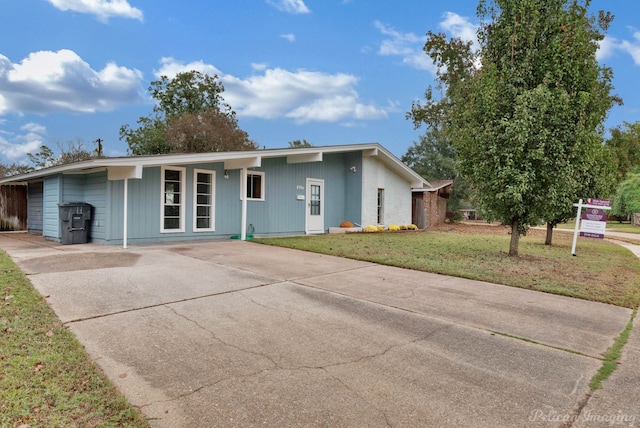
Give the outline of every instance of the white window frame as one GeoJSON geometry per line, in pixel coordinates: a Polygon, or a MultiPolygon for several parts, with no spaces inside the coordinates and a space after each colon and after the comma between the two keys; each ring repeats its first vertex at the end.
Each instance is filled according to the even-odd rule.
{"type": "Polygon", "coordinates": [[[256,171],[248,170],[245,179],[246,184],[245,189],[241,189],[241,199],[247,195],[247,191],[249,184],[249,175],[257,175],[261,176],[261,198],[252,198],[247,196],[247,201],[265,201],[265,171],[256,171]]]}
{"type": "Polygon", "coordinates": [[[215,231],[215,191],[216,175],[214,170],[194,169],[193,174],[193,232],[208,232],[215,231]],[[210,199],[210,204],[208,205],[210,209],[210,227],[206,228],[198,228],[197,223],[198,216],[197,211],[198,206],[206,206],[198,203],[198,174],[206,174],[211,176],[210,184],[210,191],[209,195],[210,199]]]}
{"type": "Polygon", "coordinates": [[[384,188],[378,188],[377,191],[377,224],[384,224],[384,206],[385,192],[384,188]]]}
{"type": "Polygon", "coordinates": [[[166,166],[162,166],[161,169],[160,210],[160,229],[161,233],[185,233],[185,209],[186,187],[186,169],[182,167],[166,166]],[[165,171],[178,171],[180,174],[180,204],[172,204],[179,206],[179,221],[180,227],[177,229],[165,229],[165,206],[168,205],[165,200],[166,196],[165,189],[165,171]]]}

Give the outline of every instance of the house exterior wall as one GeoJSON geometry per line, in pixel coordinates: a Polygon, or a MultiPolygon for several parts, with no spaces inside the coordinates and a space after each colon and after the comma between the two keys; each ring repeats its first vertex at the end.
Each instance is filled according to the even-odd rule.
{"type": "MultiPolygon", "coordinates": [[[[261,167],[248,170],[264,172],[264,200],[247,200],[247,227],[257,235],[305,234],[308,204],[306,193],[307,179],[323,180],[324,231],[346,220],[363,225],[376,223],[378,189],[384,189],[384,224],[409,224],[411,217],[411,184],[374,157],[363,157],[362,151],[351,152],[324,153],[321,162],[287,163],[286,157],[262,158],[261,167]]],[[[141,179],[128,179],[127,224],[127,239],[129,243],[162,242],[223,238],[241,234],[242,209],[240,169],[229,170],[229,178],[225,179],[224,161],[185,165],[178,164],[143,168],[141,179]],[[184,226],[178,231],[171,230],[163,232],[161,223],[163,208],[163,169],[180,168],[184,185],[182,218],[184,226]],[[205,230],[194,231],[195,170],[214,173],[214,228],[205,230]]],[[[87,174],[60,174],[44,178],[42,189],[42,232],[48,239],[61,240],[61,235],[58,204],[66,202],[83,202],[93,205],[89,235],[91,242],[120,245],[123,241],[124,209],[124,180],[108,180],[106,171],[87,174]]]]}
{"type": "Polygon", "coordinates": [[[28,203],[27,229],[29,232],[42,234],[43,230],[43,184],[42,180],[37,182],[28,183],[27,205],[28,203]]]}
{"type": "Polygon", "coordinates": [[[424,192],[424,204],[426,215],[426,227],[431,227],[439,224],[443,224],[446,220],[446,213],[447,199],[439,195],[439,192],[424,192]]]}
{"type": "Polygon", "coordinates": [[[43,198],[44,202],[43,207],[43,235],[48,238],[55,240],[59,240],[61,236],[60,232],[59,215],[59,210],[58,203],[62,202],[62,175],[55,175],[57,176],[45,177],[43,184],[43,198]]]}
{"type": "MultiPolygon", "coordinates": [[[[218,162],[174,167],[185,168],[184,178],[186,185],[184,213],[185,226],[182,232],[161,232],[161,217],[162,179],[160,167],[145,168],[141,179],[128,179],[128,241],[132,243],[222,238],[241,234],[242,202],[240,198],[240,170],[229,170],[229,180],[224,179],[224,163],[218,162]],[[215,231],[193,231],[194,169],[215,172],[215,231]]],[[[278,234],[305,234],[307,201],[298,199],[299,195],[305,195],[307,177],[324,180],[324,229],[338,225],[346,219],[360,220],[362,185],[360,162],[362,158],[359,153],[326,154],[321,162],[287,164],[285,158],[264,158],[261,167],[248,170],[264,172],[265,196],[263,201],[247,200],[247,226],[253,228],[255,234],[263,235],[278,234]],[[349,170],[350,166],[356,166],[356,174],[349,170]]],[[[123,207],[124,181],[107,181],[105,189],[104,204],[98,196],[89,202],[98,210],[104,209],[109,219],[103,235],[90,234],[92,241],[118,244],[122,242],[123,230],[123,207]]],[[[90,188],[85,184],[86,192],[90,188]]]]}
{"type": "Polygon", "coordinates": [[[387,225],[393,224],[402,225],[407,225],[411,223],[411,203],[412,191],[410,183],[401,178],[374,157],[364,157],[362,169],[363,173],[363,181],[362,190],[363,194],[362,213],[363,220],[361,225],[378,224],[378,189],[384,189],[383,214],[383,220],[382,224],[387,225]]]}

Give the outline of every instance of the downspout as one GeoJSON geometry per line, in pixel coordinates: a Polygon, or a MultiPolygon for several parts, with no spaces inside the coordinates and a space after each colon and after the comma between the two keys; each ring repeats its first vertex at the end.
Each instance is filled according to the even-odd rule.
{"type": "Polygon", "coordinates": [[[240,182],[241,188],[242,212],[241,217],[241,240],[244,241],[246,240],[246,235],[247,213],[247,197],[246,193],[247,186],[246,179],[248,170],[245,166],[241,170],[241,178],[240,182]]]}

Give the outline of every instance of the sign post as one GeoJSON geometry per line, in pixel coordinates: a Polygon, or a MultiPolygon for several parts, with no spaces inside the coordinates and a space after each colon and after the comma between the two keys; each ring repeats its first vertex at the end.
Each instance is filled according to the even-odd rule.
{"type": "Polygon", "coordinates": [[[587,204],[583,204],[583,200],[581,198],[578,203],[572,205],[578,208],[571,254],[576,257],[576,250],[578,231],[580,236],[594,238],[603,239],[605,235],[607,215],[605,211],[611,209],[611,201],[602,199],[587,199],[587,204]],[[582,208],[586,208],[584,214],[582,214],[582,208]]]}

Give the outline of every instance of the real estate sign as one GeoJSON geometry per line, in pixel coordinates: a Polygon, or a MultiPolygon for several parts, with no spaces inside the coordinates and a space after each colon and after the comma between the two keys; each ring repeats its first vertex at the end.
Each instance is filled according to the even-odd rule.
{"type": "Polygon", "coordinates": [[[605,211],[599,208],[587,208],[582,214],[582,218],[580,232],[580,236],[600,239],[604,238],[606,226],[607,215],[605,211]]]}
{"type": "Polygon", "coordinates": [[[611,201],[603,199],[587,199],[587,203],[583,205],[583,201],[581,198],[578,203],[573,205],[579,209],[576,218],[576,223],[572,248],[572,255],[576,255],[575,251],[576,247],[578,232],[578,226],[580,224],[579,235],[583,237],[596,238],[602,239],[605,236],[607,216],[606,211],[611,209],[611,201]],[[582,211],[583,207],[586,210],[582,211]]]}

